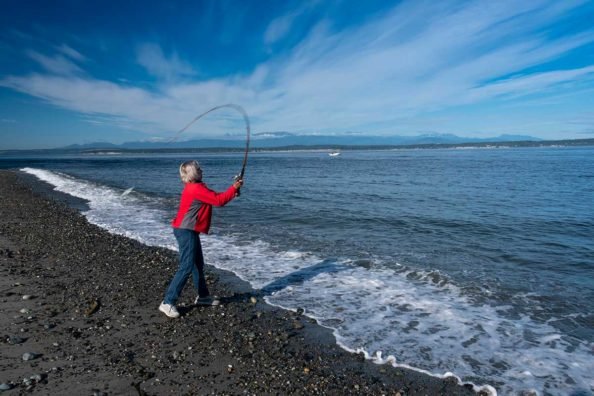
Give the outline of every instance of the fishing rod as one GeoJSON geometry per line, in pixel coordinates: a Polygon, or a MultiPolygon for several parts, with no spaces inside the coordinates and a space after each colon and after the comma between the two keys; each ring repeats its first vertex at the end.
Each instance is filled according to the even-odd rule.
{"type": "MultiPolygon", "coordinates": [[[[230,108],[235,110],[239,112],[243,117],[245,123],[246,131],[246,143],[241,171],[234,178],[235,181],[243,179],[247,163],[250,141],[250,123],[248,115],[244,108],[236,104],[228,103],[230,104],[225,104],[214,107],[198,115],[185,126],[176,133],[176,135],[167,143],[171,143],[177,140],[181,134],[185,131],[192,125],[200,119],[212,112],[224,108],[230,108]]],[[[236,195],[239,196],[240,192],[238,189],[236,195]]]]}

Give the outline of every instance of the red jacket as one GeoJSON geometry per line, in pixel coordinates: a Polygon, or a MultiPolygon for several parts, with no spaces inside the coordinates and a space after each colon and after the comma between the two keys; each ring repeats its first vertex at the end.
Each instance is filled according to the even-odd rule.
{"type": "Polygon", "coordinates": [[[171,225],[175,228],[189,229],[198,232],[207,234],[210,228],[212,213],[212,206],[223,206],[232,200],[236,194],[236,189],[232,186],[228,188],[225,192],[219,193],[209,189],[202,181],[198,183],[186,183],[181,195],[179,210],[171,225]]]}

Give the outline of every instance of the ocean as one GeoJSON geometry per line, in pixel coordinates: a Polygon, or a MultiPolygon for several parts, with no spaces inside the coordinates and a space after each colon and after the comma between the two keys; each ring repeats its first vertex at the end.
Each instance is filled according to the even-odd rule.
{"type": "MultiPolygon", "coordinates": [[[[360,352],[377,362],[388,362],[441,376],[451,373],[478,386],[490,385],[501,394],[515,394],[530,390],[551,395],[586,395],[594,393],[594,148],[539,148],[364,151],[346,151],[334,158],[323,152],[260,152],[250,154],[241,196],[223,208],[215,208],[211,234],[202,238],[207,263],[232,272],[263,292],[268,303],[291,310],[300,309],[334,332],[338,344],[349,351],[360,352]]],[[[241,166],[241,153],[177,153],[173,154],[0,156],[0,168],[18,169],[53,185],[57,190],[89,201],[83,214],[93,223],[146,244],[177,249],[170,227],[182,187],[177,171],[182,160],[198,159],[204,171],[204,182],[217,191],[226,189],[241,166]]]]}

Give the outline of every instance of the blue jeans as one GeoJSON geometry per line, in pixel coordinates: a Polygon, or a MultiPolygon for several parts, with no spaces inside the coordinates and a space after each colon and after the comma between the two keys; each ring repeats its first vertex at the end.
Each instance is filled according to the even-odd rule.
{"type": "Polygon", "coordinates": [[[167,304],[175,305],[188,278],[192,274],[194,286],[197,291],[199,297],[206,297],[210,294],[207,287],[204,275],[204,262],[199,233],[191,230],[175,228],[173,231],[179,246],[179,267],[170,284],[166,292],[164,302],[167,304]]]}

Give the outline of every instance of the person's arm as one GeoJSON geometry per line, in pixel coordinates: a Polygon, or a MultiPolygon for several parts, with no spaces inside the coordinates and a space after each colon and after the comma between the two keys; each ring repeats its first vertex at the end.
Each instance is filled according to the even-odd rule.
{"type": "Polygon", "coordinates": [[[242,180],[233,183],[226,191],[222,192],[216,192],[210,189],[203,183],[196,188],[195,193],[196,194],[195,198],[205,203],[215,206],[223,206],[232,200],[236,195],[237,190],[242,186],[242,180]]]}

